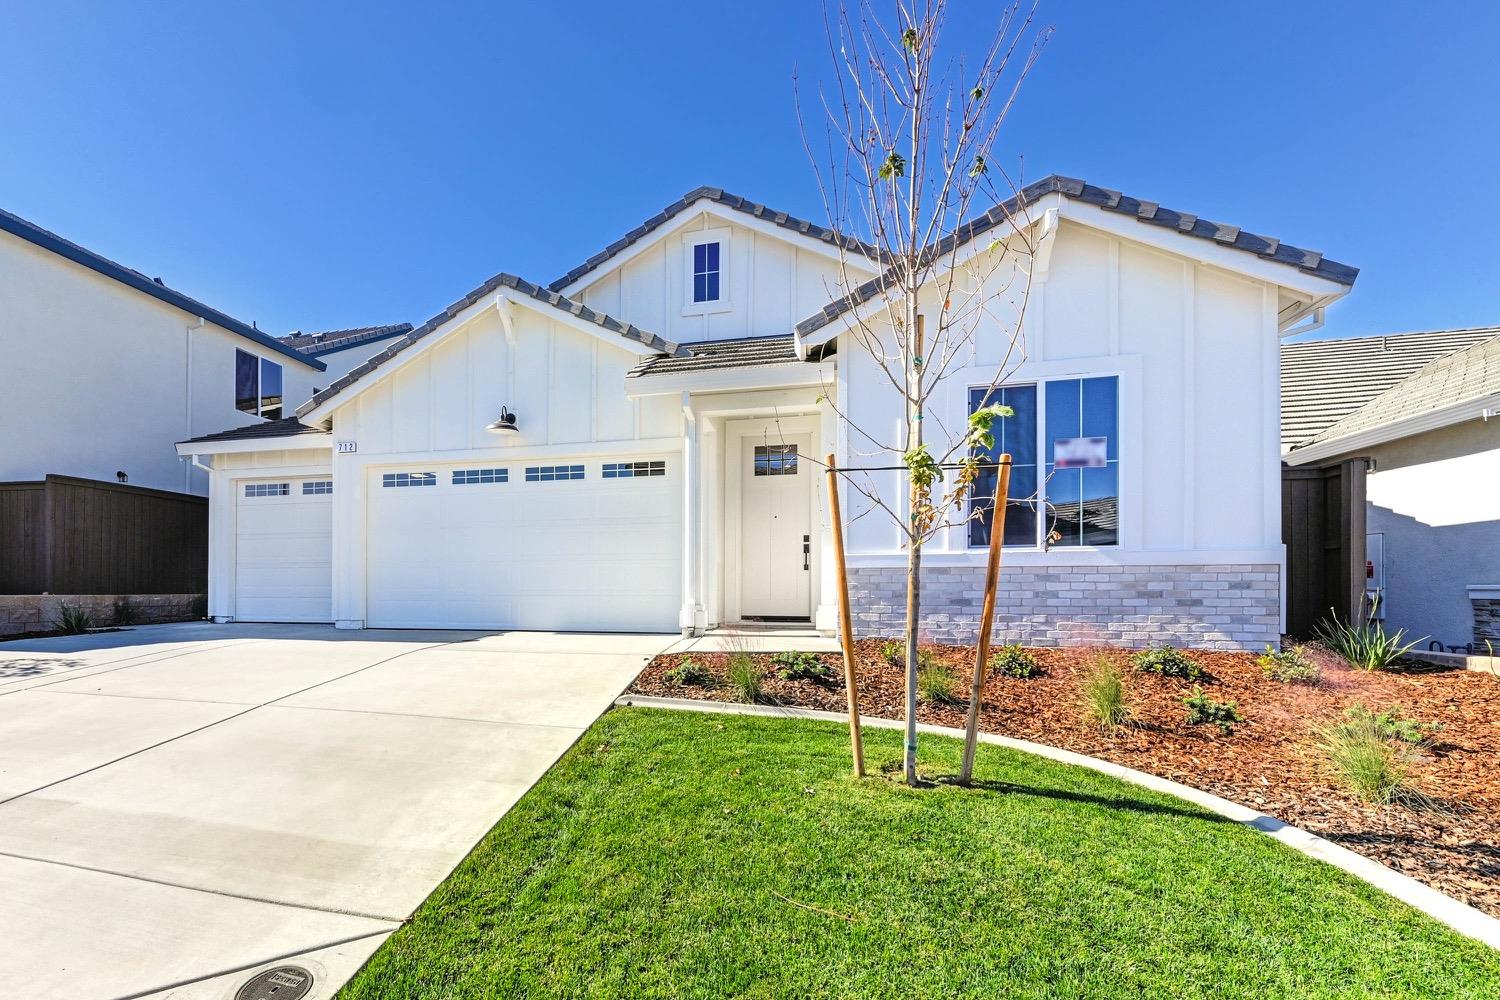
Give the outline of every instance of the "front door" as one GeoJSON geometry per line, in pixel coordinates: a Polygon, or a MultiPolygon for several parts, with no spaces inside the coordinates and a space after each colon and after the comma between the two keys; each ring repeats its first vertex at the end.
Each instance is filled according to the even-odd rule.
{"type": "Polygon", "coordinates": [[[807,620],[810,616],[811,574],[811,487],[818,468],[807,461],[812,445],[811,434],[742,438],[741,471],[741,617],[748,618],[807,620]]]}

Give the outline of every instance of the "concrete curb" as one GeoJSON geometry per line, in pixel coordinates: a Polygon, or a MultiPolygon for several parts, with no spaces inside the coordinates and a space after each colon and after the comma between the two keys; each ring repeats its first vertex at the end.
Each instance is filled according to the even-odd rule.
{"type": "MultiPolygon", "coordinates": [[[[1204,791],[1142,771],[1059,748],[995,734],[980,733],[980,741],[1091,770],[1152,790],[1175,796],[1238,823],[1249,826],[1310,857],[1323,861],[1372,885],[1468,937],[1500,950],[1500,921],[1383,864],[1258,811],[1204,791]]],[[[782,706],[752,705],[628,695],[617,698],[615,705],[710,713],[808,719],[846,724],[845,714],[782,706]]],[[[963,739],[963,730],[919,723],[919,732],[963,739]]],[[[904,724],[898,720],[864,716],[861,724],[869,728],[900,729],[904,724]]]]}

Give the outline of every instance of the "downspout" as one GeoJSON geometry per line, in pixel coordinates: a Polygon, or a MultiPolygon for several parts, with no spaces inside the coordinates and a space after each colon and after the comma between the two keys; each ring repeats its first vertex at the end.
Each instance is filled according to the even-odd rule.
{"type": "MultiPolygon", "coordinates": [[[[193,438],[193,375],[192,352],[192,333],[206,325],[203,317],[196,317],[196,324],[185,327],[185,432],[184,439],[193,438]]],[[[198,465],[195,455],[185,470],[184,492],[191,493],[191,476],[192,466],[198,465]]]]}

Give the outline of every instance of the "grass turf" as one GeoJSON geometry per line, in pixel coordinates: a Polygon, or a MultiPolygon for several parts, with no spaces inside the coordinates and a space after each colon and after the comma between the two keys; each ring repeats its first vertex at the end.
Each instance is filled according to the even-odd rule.
{"type": "MultiPolygon", "coordinates": [[[[650,997],[1255,997],[1500,997],[1500,953],[1461,937],[1365,884],[1191,805],[1087,771],[982,744],[973,789],[941,783],[915,791],[884,775],[857,782],[847,772],[847,730],[826,723],[625,709],[611,712],[518,804],[341,993],[341,998],[650,997]]],[[[962,747],[952,741],[924,736],[921,753],[932,777],[955,773],[962,747]]],[[[877,776],[899,762],[899,733],[877,730],[866,732],[868,757],[877,776]]]]}

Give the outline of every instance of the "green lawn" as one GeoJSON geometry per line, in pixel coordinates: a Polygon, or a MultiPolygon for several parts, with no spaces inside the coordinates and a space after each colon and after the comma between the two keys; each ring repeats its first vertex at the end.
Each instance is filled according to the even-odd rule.
{"type": "MultiPolygon", "coordinates": [[[[879,775],[858,783],[847,772],[847,730],[823,723],[626,709],[610,712],[503,820],[341,994],[344,998],[647,997],[1116,997],[1145,1000],[1163,997],[1500,997],[1500,953],[1465,939],[1362,883],[1178,800],[1027,755],[981,745],[975,790],[943,784],[916,791],[879,775]]],[[[922,752],[934,777],[957,770],[958,744],[924,736],[922,752]]],[[[866,748],[875,773],[899,759],[899,733],[871,730],[866,748]]]]}

